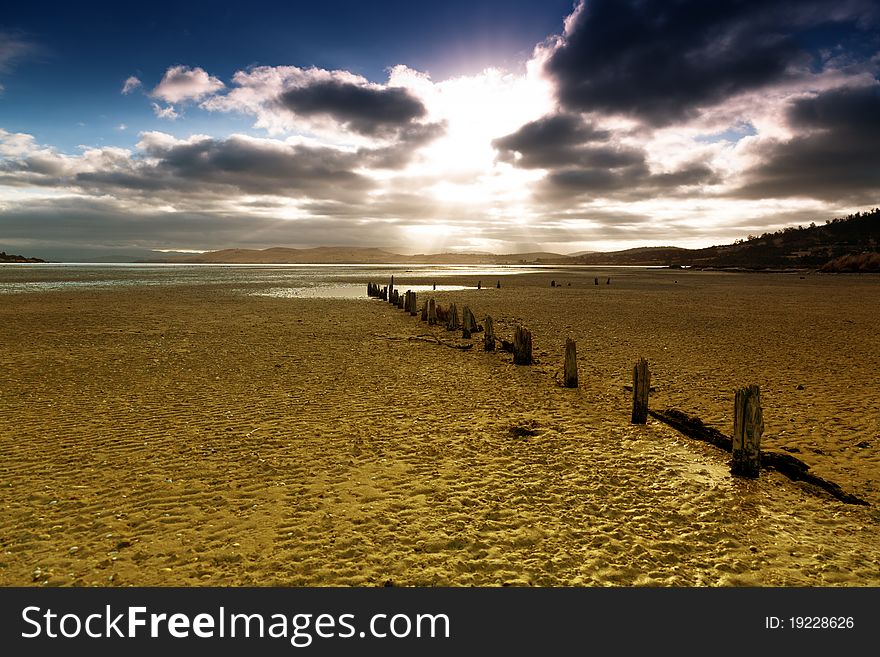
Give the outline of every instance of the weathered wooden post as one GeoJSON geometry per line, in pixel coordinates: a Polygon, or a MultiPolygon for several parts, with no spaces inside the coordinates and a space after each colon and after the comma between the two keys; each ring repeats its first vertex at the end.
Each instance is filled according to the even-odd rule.
{"type": "Polygon", "coordinates": [[[387,286],[383,286],[382,290],[381,297],[383,301],[387,301],[388,299],[388,291],[387,286]]]}
{"type": "Polygon", "coordinates": [[[484,350],[488,352],[495,352],[495,339],[493,318],[491,316],[487,316],[485,320],[484,339],[484,350]]]}
{"type": "Polygon", "coordinates": [[[437,321],[436,306],[434,298],[430,298],[428,302],[427,319],[429,325],[436,325],[437,321]]]}
{"type": "Polygon", "coordinates": [[[414,291],[410,291],[410,309],[409,307],[410,316],[416,316],[418,311],[416,294],[414,291]]]}
{"type": "Polygon", "coordinates": [[[423,303],[421,311],[420,320],[424,322],[428,322],[428,302],[426,299],[423,303]]]}
{"type": "Polygon", "coordinates": [[[397,297],[397,308],[399,309],[403,309],[406,297],[405,293],[403,294],[398,294],[397,297]]]}
{"type": "Polygon", "coordinates": [[[578,388],[578,377],[576,351],[576,343],[567,337],[565,348],[564,373],[564,386],[570,388],[578,388]]]}
{"type": "Polygon", "coordinates": [[[496,288],[499,289],[501,288],[500,280],[498,280],[496,284],[496,288]]]}
{"type": "Polygon", "coordinates": [[[647,420],[649,389],[650,391],[650,373],[646,359],[640,358],[633,371],[633,405],[631,422],[634,424],[646,424],[647,420]]]}
{"type": "Polygon", "coordinates": [[[599,281],[598,277],[595,277],[594,280],[594,284],[598,286],[599,285],[599,281]]]}
{"type": "Polygon", "coordinates": [[[480,290],[481,288],[481,281],[478,280],[478,284],[477,289],[480,290]]]}
{"type": "Polygon", "coordinates": [[[457,308],[455,303],[451,303],[448,313],[447,322],[447,330],[456,330],[459,326],[458,315],[457,308]]]}
{"type": "Polygon", "coordinates": [[[758,477],[760,469],[760,442],[764,427],[760,399],[760,389],[756,384],[737,390],[735,394],[734,425],[732,440],[732,451],[731,474],[754,478],[758,477]]]}
{"type": "Polygon", "coordinates": [[[466,339],[470,338],[473,333],[477,332],[478,328],[475,318],[468,306],[464,306],[462,314],[462,328],[463,332],[462,337],[466,339]]]}
{"type": "Polygon", "coordinates": [[[528,365],[532,364],[532,337],[530,331],[518,325],[515,330],[514,339],[514,364],[524,365],[528,365]]]}
{"type": "Polygon", "coordinates": [[[394,289],[394,277],[392,274],[389,286],[389,295],[394,289]]]}

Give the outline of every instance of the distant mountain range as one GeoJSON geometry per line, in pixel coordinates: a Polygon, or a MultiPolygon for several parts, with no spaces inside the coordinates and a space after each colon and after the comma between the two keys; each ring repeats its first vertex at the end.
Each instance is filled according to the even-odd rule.
{"type": "MultiPolygon", "coordinates": [[[[300,249],[278,247],[261,250],[229,249],[198,254],[176,254],[163,257],[122,255],[93,257],[89,262],[127,262],[238,264],[434,264],[501,265],[543,264],[659,266],[756,270],[806,268],[824,271],[880,271],[880,208],[830,220],[820,225],[798,226],[737,241],[731,244],[689,250],[673,246],[636,248],[613,252],[582,252],[566,255],[544,252],[508,254],[474,253],[450,253],[403,255],[379,248],[349,247],[323,247],[300,249]]],[[[0,252],[0,262],[44,262],[44,260],[0,252]]]]}
{"type": "Polygon", "coordinates": [[[672,247],[644,247],[612,252],[583,252],[571,255],[542,252],[510,254],[470,253],[452,253],[403,255],[376,248],[342,247],[322,247],[305,249],[273,248],[263,250],[229,249],[195,255],[169,257],[156,262],[191,263],[319,264],[550,264],[680,266],[700,268],[753,269],[825,268],[822,271],[867,271],[876,269],[878,259],[869,255],[880,251],[880,208],[869,211],[831,220],[822,225],[798,226],[737,241],[732,244],[695,249],[672,247]],[[841,268],[836,268],[833,261],[842,263],[841,268]]]}
{"type": "Polygon", "coordinates": [[[350,247],[321,247],[302,249],[276,247],[263,250],[231,249],[192,255],[163,258],[161,262],[173,263],[306,264],[482,264],[567,263],[571,257],[558,254],[541,252],[500,255],[488,253],[452,253],[403,255],[376,248],[350,247]]]}

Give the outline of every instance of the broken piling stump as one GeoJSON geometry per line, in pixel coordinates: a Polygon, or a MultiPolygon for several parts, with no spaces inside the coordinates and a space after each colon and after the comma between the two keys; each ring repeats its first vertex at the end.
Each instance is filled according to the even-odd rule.
{"type": "Polygon", "coordinates": [[[514,364],[524,365],[528,365],[532,364],[532,337],[530,331],[519,325],[515,328],[514,339],[514,364]]]}
{"type": "Polygon", "coordinates": [[[734,413],[734,426],[732,438],[732,450],[731,473],[746,477],[758,477],[760,469],[760,442],[764,427],[763,422],[759,386],[751,385],[744,388],[738,389],[735,394],[734,413]]]}
{"type": "Polygon", "coordinates": [[[484,346],[484,350],[488,352],[495,352],[495,339],[493,318],[491,316],[487,316],[485,320],[484,346]]]}
{"type": "Polygon", "coordinates": [[[578,388],[578,377],[576,351],[576,343],[567,337],[565,348],[564,371],[564,386],[570,388],[578,388]]]}
{"type": "Polygon", "coordinates": [[[448,311],[447,318],[447,323],[446,328],[451,331],[459,329],[459,324],[457,308],[455,303],[451,303],[448,311]]]}
{"type": "Polygon", "coordinates": [[[478,331],[477,323],[473,314],[470,310],[468,306],[464,306],[462,313],[462,337],[466,339],[470,338],[472,334],[478,331]]]}
{"type": "Polygon", "coordinates": [[[428,300],[427,319],[429,325],[436,325],[437,321],[437,317],[435,300],[432,298],[428,300]]]}
{"type": "Polygon", "coordinates": [[[426,299],[423,303],[421,311],[420,320],[424,322],[428,322],[428,302],[426,299]]]}
{"type": "Polygon", "coordinates": [[[634,424],[646,424],[648,412],[648,400],[650,385],[650,373],[646,359],[640,358],[633,371],[633,405],[631,421],[634,424]]]}

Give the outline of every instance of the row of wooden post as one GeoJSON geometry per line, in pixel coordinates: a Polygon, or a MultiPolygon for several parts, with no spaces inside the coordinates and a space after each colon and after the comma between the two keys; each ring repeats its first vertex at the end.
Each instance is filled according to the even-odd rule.
{"type": "MultiPolygon", "coordinates": [[[[462,329],[462,338],[471,339],[474,333],[484,332],[484,350],[488,352],[495,351],[496,339],[492,316],[486,316],[485,327],[478,324],[474,315],[467,305],[462,308],[460,320],[458,308],[455,303],[450,303],[449,307],[445,309],[435,302],[433,297],[424,302],[420,312],[417,306],[416,293],[410,290],[401,295],[394,287],[394,280],[392,275],[389,285],[384,287],[372,282],[367,282],[367,293],[369,297],[383,299],[396,306],[409,312],[411,316],[420,315],[421,321],[426,321],[430,326],[444,322],[448,331],[462,329]]],[[[514,341],[511,350],[516,364],[529,365],[533,363],[530,331],[522,326],[516,326],[514,341]]],[[[574,379],[576,388],[577,376],[575,372],[574,379]]]]}
{"type": "MultiPolygon", "coordinates": [[[[443,321],[449,331],[461,329],[463,338],[470,339],[474,333],[484,331],[483,343],[485,352],[493,352],[497,348],[493,317],[487,315],[483,326],[479,326],[471,310],[466,305],[462,309],[462,317],[459,323],[458,309],[454,302],[445,310],[431,298],[424,302],[420,313],[418,309],[415,292],[408,290],[402,295],[394,287],[393,275],[389,286],[383,287],[373,283],[367,283],[367,296],[383,299],[414,316],[420,314],[421,320],[433,326],[443,321]]],[[[760,470],[760,442],[764,427],[762,417],[759,386],[753,385],[736,390],[734,404],[734,422],[731,470],[733,474],[749,477],[757,477],[760,470]]],[[[646,424],[648,415],[648,403],[650,388],[650,372],[647,360],[641,357],[633,369],[631,423],[636,424],[646,424]]],[[[513,362],[518,365],[529,365],[533,363],[531,331],[518,324],[515,328],[513,345],[501,340],[503,348],[513,352],[513,362]]],[[[564,387],[578,388],[576,343],[568,337],[565,345],[564,368],[564,387]]]]}

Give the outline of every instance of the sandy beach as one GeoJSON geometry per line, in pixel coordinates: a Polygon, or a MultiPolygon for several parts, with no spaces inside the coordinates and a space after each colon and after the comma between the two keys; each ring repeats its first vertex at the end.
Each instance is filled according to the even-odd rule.
{"type": "MultiPolygon", "coordinates": [[[[480,280],[483,288],[433,294],[439,302],[470,306],[480,323],[490,313],[500,336],[510,340],[517,322],[532,330],[536,365],[515,366],[509,353],[483,353],[479,334],[471,350],[454,349],[426,338],[461,339],[375,299],[280,298],[245,294],[240,284],[184,285],[8,294],[0,299],[0,586],[238,585],[243,586],[880,586],[880,343],[876,337],[880,284],[878,276],[626,270],[594,286],[593,273],[528,274],[480,280]],[[726,454],[651,419],[646,426],[631,426],[631,370],[640,355],[652,364],[651,408],[678,407],[730,435],[734,389],[751,383],[761,385],[765,427],[763,447],[787,451],[809,464],[812,470],[871,503],[867,506],[845,504],[814,488],[768,471],[755,481],[731,477],[726,454]],[[560,384],[565,337],[577,340],[580,387],[573,391],[560,384]]],[[[402,273],[395,285],[426,283],[402,273]]],[[[475,279],[445,280],[475,287],[475,279]]]]}

